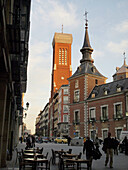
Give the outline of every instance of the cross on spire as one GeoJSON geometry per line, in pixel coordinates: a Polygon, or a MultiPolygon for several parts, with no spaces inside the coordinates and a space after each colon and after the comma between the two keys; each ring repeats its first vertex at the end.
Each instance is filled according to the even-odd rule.
{"type": "Polygon", "coordinates": [[[125,52],[123,53],[124,57],[124,65],[126,65],[126,63],[125,58],[126,60],[125,52]]]}
{"type": "Polygon", "coordinates": [[[122,54],[124,55],[124,59],[126,59],[125,52],[122,54]]]}
{"type": "Polygon", "coordinates": [[[84,13],[86,24],[85,22],[86,29],[88,25],[87,15],[89,13],[86,11],[85,10],[85,15],[84,13]]]}

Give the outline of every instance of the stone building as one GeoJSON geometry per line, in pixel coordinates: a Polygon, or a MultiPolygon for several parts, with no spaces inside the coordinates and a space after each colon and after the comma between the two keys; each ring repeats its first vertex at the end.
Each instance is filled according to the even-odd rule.
{"type": "Polygon", "coordinates": [[[13,151],[16,146],[18,142],[19,136],[19,127],[22,123],[23,114],[22,99],[22,94],[26,92],[27,78],[28,51],[29,32],[30,28],[30,8],[31,0],[1,0],[0,3],[0,167],[6,167],[6,162],[7,158],[12,160],[13,151]],[[8,149],[8,155],[6,154],[8,149]]]}

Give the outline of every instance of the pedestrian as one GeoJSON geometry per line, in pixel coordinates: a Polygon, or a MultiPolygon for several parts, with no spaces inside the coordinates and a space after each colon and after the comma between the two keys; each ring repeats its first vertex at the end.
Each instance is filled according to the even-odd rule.
{"type": "Polygon", "coordinates": [[[100,143],[98,137],[96,137],[95,142],[96,150],[99,150],[99,145],[100,143]]]}
{"type": "Polygon", "coordinates": [[[93,142],[90,140],[90,137],[87,137],[86,141],[84,143],[83,150],[83,154],[84,154],[86,149],[86,159],[88,160],[92,160],[93,156],[93,152],[94,146],[93,142]]]}
{"type": "Polygon", "coordinates": [[[109,164],[110,168],[113,168],[113,153],[114,139],[111,138],[111,134],[112,133],[108,132],[108,137],[104,139],[103,147],[105,148],[106,158],[105,162],[105,166],[107,166],[108,162],[110,163],[109,164]],[[109,162],[109,158],[110,158],[110,162],[109,162]]]}
{"type": "Polygon", "coordinates": [[[32,147],[35,147],[35,138],[33,134],[32,137],[32,147]]]}
{"type": "Polygon", "coordinates": [[[68,137],[68,146],[69,146],[71,141],[71,137],[69,135],[68,137]]]}
{"type": "Polygon", "coordinates": [[[122,142],[124,144],[125,148],[125,154],[128,155],[128,140],[126,135],[124,139],[122,142]]]}
{"type": "Polygon", "coordinates": [[[118,155],[118,148],[119,142],[116,138],[115,136],[114,143],[114,154],[118,155]]]}

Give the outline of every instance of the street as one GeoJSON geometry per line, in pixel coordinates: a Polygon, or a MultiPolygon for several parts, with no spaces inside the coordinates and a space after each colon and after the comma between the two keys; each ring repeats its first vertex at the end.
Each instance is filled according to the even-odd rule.
{"type": "MultiPolygon", "coordinates": [[[[68,150],[70,148],[72,149],[72,153],[77,154],[79,154],[83,150],[82,146],[68,146],[67,144],[63,144],[47,143],[42,143],[40,144],[36,143],[36,147],[42,148],[43,147],[44,147],[43,154],[49,153],[48,155],[48,159],[49,161],[52,155],[51,150],[51,149],[58,150],[65,149],[63,150],[68,150]]],[[[127,156],[123,153],[119,153],[118,155],[114,155],[113,168],[113,169],[118,170],[128,170],[128,156],[127,156]]],[[[100,160],[93,160],[92,166],[92,170],[105,170],[110,169],[109,166],[107,167],[104,166],[105,159],[105,155],[102,150],[101,147],[102,147],[101,145],[100,150],[102,154],[102,156],[100,160]]],[[[18,160],[16,164],[15,161],[16,163],[15,159],[16,161],[16,155],[13,161],[14,165],[12,165],[8,163],[8,167],[16,167],[13,169],[18,170],[18,160]]],[[[18,150],[24,149],[26,145],[25,143],[21,143],[23,144],[18,144],[18,150]]],[[[50,167],[50,169],[53,170],[58,170],[58,166],[57,164],[53,166],[51,162],[50,167]]],[[[82,154],[82,158],[85,158],[85,155],[82,154]]],[[[8,168],[8,170],[10,170],[13,168],[8,168]]],[[[2,168],[1,170],[3,170],[2,168]]]]}

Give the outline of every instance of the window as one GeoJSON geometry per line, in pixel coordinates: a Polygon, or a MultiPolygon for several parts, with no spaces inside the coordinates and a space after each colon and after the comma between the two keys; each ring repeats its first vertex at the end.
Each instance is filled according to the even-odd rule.
{"type": "Polygon", "coordinates": [[[63,113],[68,113],[68,105],[63,105],[63,113]]]}
{"type": "Polygon", "coordinates": [[[91,98],[95,98],[95,93],[92,93],[91,98]]]}
{"type": "Polygon", "coordinates": [[[65,88],[63,92],[65,93],[63,94],[68,94],[68,88],[65,88]]]}
{"type": "Polygon", "coordinates": [[[108,134],[108,130],[103,130],[103,141],[106,137],[107,139],[108,134]]]}
{"type": "Polygon", "coordinates": [[[101,120],[107,120],[108,118],[108,106],[101,106],[101,120]]]}
{"type": "Polygon", "coordinates": [[[107,95],[108,91],[106,89],[104,92],[104,95],[107,95]]]}
{"type": "Polygon", "coordinates": [[[59,64],[61,64],[61,47],[59,50],[59,64]]]}
{"type": "Polygon", "coordinates": [[[66,104],[68,103],[68,96],[63,96],[63,103],[66,104]]]}
{"type": "Polygon", "coordinates": [[[62,65],[64,65],[64,49],[62,49],[62,65]]]}
{"type": "Polygon", "coordinates": [[[121,118],[122,116],[122,103],[115,103],[114,106],[114,118],[121,118]]]}
{"type": "Polygon", "coordinates": [[[95,118],[95,116],[96,108],[89,108],[90,118],[90,120],[94,120],[95,118]]]}
{"type": "Polygon", "coordinates": [[[68,115],[63,115],[63,122],[68,122],[68,115]]]}
{"type": "Polygon", "coordinates": [[[75,80],[75,88],[78,88],[79,86],[79,81],[77,80],[75,80]]]}
{"type": "Polygon", "coordinates": [[[74,112],[74,123],[79,123],[80,121],[80,119],[79,110],[78,110],[74,112]]]}
{"type": "Polygon", "coordinates": [[[65,65],[67,65],[67,49],[65,49],[65,65]]]}
{"type": "Polygon", "coordinates": [[[116,129],[116,133],[117,139],[121,140],[120,139],[120,136],[122,129],[116,129]]]}
{"type": "Polygon", "coordinates": [[[96,78],[95,83],[97,86],[98,84],[98,80],[96,78]]]}
{"type": "Polygon", "coordinates": [[[75,90],[74,93],[74,102],[79,102],[80,97],[80,93],[79,90],[75,90]]]}
{"type": "Polygon", "coordinates": [[[117,87],[117,92],[121,92],[121,87],[117,87]]]}

